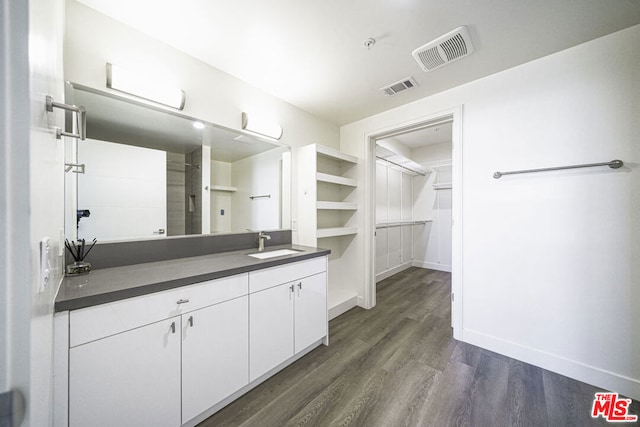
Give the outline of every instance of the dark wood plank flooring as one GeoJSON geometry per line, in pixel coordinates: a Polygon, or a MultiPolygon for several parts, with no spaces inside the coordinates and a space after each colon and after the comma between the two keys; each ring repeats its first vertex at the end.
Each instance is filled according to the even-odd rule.
{"type": "MultiPolygon", "coordinates": [[[[600,389],[477,347],[453,340],[450,325],[450,273],[412,268],[379,283],[377,289],[377,306],[370,310],[355,308],[330,322],[330,346],[320,347],[201,423],[199,427],[242,426],[276,427],[285,426],[478,426],[577,426],[608,425],[602,418],[592,419],[589,414],[595,393],[600,389]]],[[[633,401],[629,412],[640,416],[640,403],[633,401]]]]}

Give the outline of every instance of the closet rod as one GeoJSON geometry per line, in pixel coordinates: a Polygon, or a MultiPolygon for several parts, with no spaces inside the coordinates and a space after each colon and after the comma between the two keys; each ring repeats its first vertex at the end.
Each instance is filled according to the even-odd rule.
{"type": "Polygon", "coordinates": [[[544,168],[512,171],[504,172],[497,171],[493,173],[493,178],[498,179],[505,175],[539,172],[550,171],[562,170],[567,169],[572,169],[592,167],[603,166],[608,166],[613,169],[618,169],[624,165],[623,161],[619,160],[613,160],[609,162],[594,163],[564,166],[544,168]]]}
{"type": "Polygon", "coordinates": [[[167,161],[168,164],[173,164],[183,166],[194,167],[199,169],[201,167],[198,165],[187,163],[174,161],[168,160],[167,161]]]}
{"type": "Polygon", "coordinates": [[[376,229],[380,229],[398,227],[412,225],[423,225],[427,223],[428,222],[432,222],[432,220],[421,220],[417,221],[405,221],[389,223],[384,223],[376,224],[376,229]]]}
{"type": "Polygon", "coordinates": [[[407,167],[394,162],[382,157],[378,156],[375,157],[378,159],[394,165],[403,169],[407,170],[411,172],[422,176],[426,176],[426,174],[425,173],[421,173],[415,170],[411,169],[407,167]]]}

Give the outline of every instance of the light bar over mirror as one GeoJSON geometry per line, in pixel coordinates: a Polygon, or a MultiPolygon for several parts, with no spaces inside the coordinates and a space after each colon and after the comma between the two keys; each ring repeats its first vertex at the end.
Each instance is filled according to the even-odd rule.
{"type": "Polygon", "coordinates": [[[106,86],[112,89],[180,110],[184,109],[185,101],[185,94],[183,90],[159,81],[156,79],[151,79],[147,76],[141,75],[121,67],[108,63],[106,64],[107,76],[106,86]]]}
{"type": "Polygon", "coordinates": [[[248,113],[242,112],[242,129],[243,129],[257,135],[273,139],[278,140],[282,137],[283,131],[282,127],[279,125],[260,118],[252,116],[250,120],[248,113]]]}

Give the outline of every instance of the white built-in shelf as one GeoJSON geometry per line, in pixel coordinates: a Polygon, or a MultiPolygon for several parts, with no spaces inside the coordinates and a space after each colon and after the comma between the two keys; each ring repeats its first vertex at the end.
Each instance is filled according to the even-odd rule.
{"type": "Polygon", "coordinates": [[[346,154],[334,149],[321,145],[316,144],[316,151],[318,154],[332,159],[339,160],[355,164],[359,163],[357,157],[346,154]]]}
{"type": "Polygon", "coordinates": [[[316,238],[324,238],[342,236],[350,235],[354,235],[358,233],[358,227],[337,227],[335,228],[321,228],[317,229],[316,234],[316,238]]]}
{"type": "Polygon", "coordinates": [[[316,201],[316,208],[319,210],[357,210],[357,203],[342,202],[318,201],[316,201]]]}
{"type": "Polygon", "coordinates": [[[437,172],[444,171],[451,171],[452,169],[452,163],[450,162],[444,162],[444,163],[437,165],[431,166],[431,169],[437,172]]]}
{"type": "Polygon", "coordinates": [[[332,175],[324,173],[318,172],[316,174],[316,180],[318,181],[336,184],[340,185],[353,187],[357,187],[357,179],[346,178],[341,176],[332,175]]]}
{"type": "Polygon", "coordinates": [[[220,185],[211,185],[210,188],[211,191],[218,191],[229,192],[233,192],[237,191],[237,187],[228,186],[220,185]]]}
{"type": "Polygon", "coordinates": [[[439,190],[452,189],[452,183],[439,183],[437,184],[433,184],[433,189],[435,190],[439,190]]]}

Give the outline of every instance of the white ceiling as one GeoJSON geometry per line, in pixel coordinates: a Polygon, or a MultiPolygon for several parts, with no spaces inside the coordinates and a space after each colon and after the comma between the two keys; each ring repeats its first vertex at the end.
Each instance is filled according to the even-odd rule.
{"type": "Polygon", "coordinates": [[[313,114],[339,125],[348,123],[570,47],[615,31],[640,23],[640,0],[322,0],[318,1],[302,0],[78,0],[83,3],[274,95],[313,114]],[[429,73],[423,72],[411,55],[412,50],[461,25],[468,26],[475,49],[472,55],[429,73]],[[420,86],[387,98],[377,89],[410,76],[414,76],[420,86]],[[372,49],[366,49],[362,44],[370,36],[378,41],[372,49]]]}

